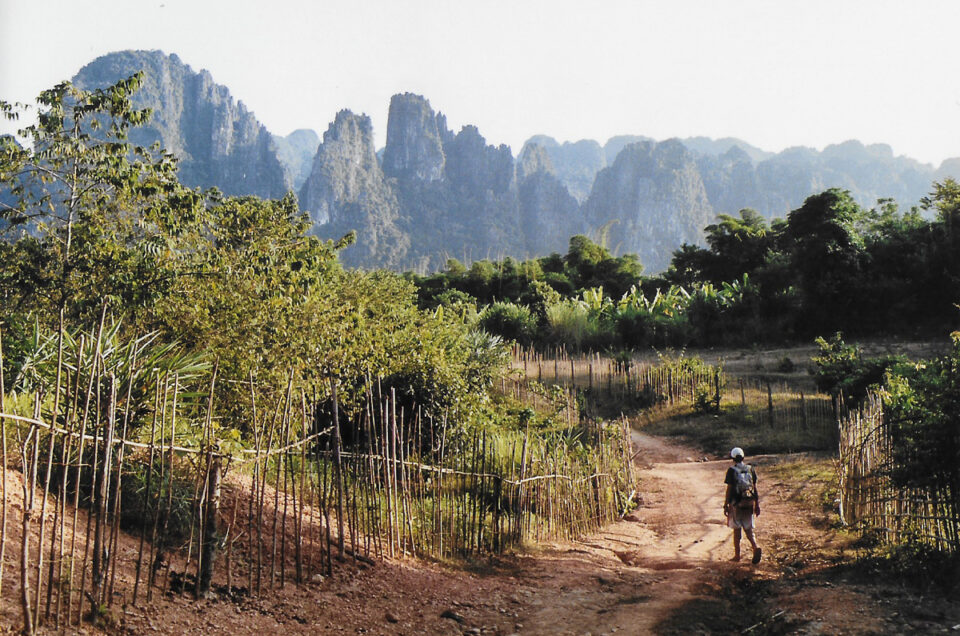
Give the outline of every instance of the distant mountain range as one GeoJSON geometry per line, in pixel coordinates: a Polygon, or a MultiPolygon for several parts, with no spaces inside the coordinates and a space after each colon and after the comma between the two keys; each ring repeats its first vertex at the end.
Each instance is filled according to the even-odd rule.
{"type": "Polygon", "coordinates": [[[960,176],[960,158],[946,160],[937,168],[892,153],[890,146],[847,141],[818,151],[800,146],[772,154],[738,139],[689,138],[660,141],[640,136],[617,136],[602,144],[592,140],[562,143],[542,134],[530,138],[515,158],[509,147],[488,145],[476,126],[465,126],[455,134],[425,97],[407,93],[391,98],[385,147],[376,151],[370,117],[341,110],[321,138],[312,130],[298,130],[285,137],[273,135],[207,71],[195,72],[176,56],[156,51],[123,51],[102,56],[82,68],[72,81],[83,88],[102,87],[142,69],[146,80],[135,101],[155,109],[151,124],[132,133],[133,141],[146,145],[156,141],[180,158],[180,179],[190,187],[217,187],[227,194],[278,197],[293,189],[314,221],[313,232],[326,238],[337,238],[351,229],[358,231],[358,243],[341,254],[346,265],[427,271],[442,267],[450,256],[466,262],[482,258],[527,257],[565,251],[571,234],[595,234],[605,227],[609,247],[620,253],[637,252],[649,272],[663,270],[680,244],[702,242],[704,228],[721,213],[733,214],[748,206],[769,217],[783,217],[809,196],[833,186],[848,189],[863,206],[888,196],[908,208],[928,192],[934,180],[960,176]]]}

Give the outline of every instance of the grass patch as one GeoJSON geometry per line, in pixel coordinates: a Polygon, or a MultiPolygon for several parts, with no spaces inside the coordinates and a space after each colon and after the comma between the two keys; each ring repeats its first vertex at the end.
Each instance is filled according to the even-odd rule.
{"type": "Polygon", "coordinates": [[[837,446],[837,434],[833,425],[818,421],[809,421],[807,426],[799,425],[794,422],[772,423],[763,417],[763,412],[756,409],[744,408],[739,404],[723,403],[718,414],[696,414],[690,406],[656,410],[643,414],[635,422],[639,429],[651,434],[677,438],[706,454],[725,456],[733,446],[741,446],[751,455],[805,452],[834,452],[837,446]]]}
{"type": "Polygon", "coordinates": [[[767,482],[783,482],[790,485],[791,494],[789,499],[832,515],[837,511],[838,483],[835,463],[832,459],[811,457],[801,459],[784,461],[764,466],[764,477],[767,482]]]}

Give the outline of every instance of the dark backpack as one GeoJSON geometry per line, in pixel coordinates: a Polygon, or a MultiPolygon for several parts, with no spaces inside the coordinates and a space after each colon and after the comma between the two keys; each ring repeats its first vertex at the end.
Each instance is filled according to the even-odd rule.
{"type": "Polygon", "coordinates": [[[733,467],[735,477],[734,484],[734,503],[739,508],[753,508],[754,503],[757,499],[757,494],[753,478],[752,470],[750,466],[741,462],[733,467]]]}

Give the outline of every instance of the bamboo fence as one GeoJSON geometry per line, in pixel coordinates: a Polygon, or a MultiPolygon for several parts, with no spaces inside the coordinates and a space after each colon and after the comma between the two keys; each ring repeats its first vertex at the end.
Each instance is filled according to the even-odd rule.
{"type": "Polygon", "coordinates": [[[625,422],[579,424],[588,439],[583,453],[567,453],[564,444],[525,432],[505,447],[503,439],[466,427],[454,417],[406,413],[394,394],[367,393],[365,407],[343,413],[333,378],[323,400],[294,389],[294,375],[273,404],[258,405],[253,378],[249,379],[251,420],[245,445],[220,438],[215,399],[218,379],[215,365],[204,387],[186,387],[176,375],[155,374],[145,404],[133,404],[132,383],[106,371],[98,334],[71,365],[64,363],[60,349],[56,385],[35,390],[31,415],[3,411],[2,347],[0,351],[0,420],[3,455],[3,502],[0,536],[0,616],[10,616],[15,598],[26,634],[46,625],[67,630],[110,613],[114,606],[143,606],[162,594],[259,595],[266,589],[318,581],[342,560],[374,563],[376,559],[401,556],[474,557],[496,554],[526,541],[578,537],[615,520],[628,506],[632,484],[629,432],[625,422]],[[19,480],[22,506],[9,505],[8,487],[19,480]]]}
{"type": "Polygon", "coordinates": [[[594,353],[569,355],[560,347],[549,356],[536,352],[514,347],[512,365],[518,372],[522,370],[521,379],[514,380],[511,388],[516,395],[523,397],[530,393],[530,382],[563,386],[573,391],[580,390],[604,392],[620,398],[636,398],[655,406],[693,403],[701,392],[713,399],[721,394],[726,380],[721,368],[705,365],[698,368],[689,368],[678,365],[632,361],[628,363],[594,353]]]}
{"type": "Polygon", "coordinates": [[[728,377],[720,367],[706,366],[691,368],[681,365],[633,360],[629,364],[594,353],[569,354],[561,347],[546,354],[514,347],[512,364],[519,374],[519,379],[501,380],[501,391],[543,407],[551,406],[551,400],[533,384],[561,386],[566,390],[568,404],[575,404],[577,391],[605,393],[619,400],[634,399],[653,408],[695,404],[699,400],[711,400],[716,404],[740,405],[741,415],[758,425],[835,443],[837,435],[837,408],[827,395],[809,394],[789,384],[759,377],[728,377]]]}
{"type": "Polygon", "coordinates": [[[960,552],[960,511],[951,503],[955,500],[947,490],[897,487],[890,478],[893,467],[892,445],[888,422],[884,415],[882,397],[871,393],[863,408],[849,412],[839,423],[840,433],[840,515],[843,523],[874,533],[885,543],[896,544],[918,540],[944,552],[960,552]]]}
{"type": "Polygon", "coordinates": [[[836,434],[837,410],[830,398],[823,394],[810,394],[785,383],[772,381],[755,378],[738,378],[730,387],[730,401],[739,402],[742,412],[749,412],[757,424],[784,431],[825,436],[835,440],[836,434]]]}

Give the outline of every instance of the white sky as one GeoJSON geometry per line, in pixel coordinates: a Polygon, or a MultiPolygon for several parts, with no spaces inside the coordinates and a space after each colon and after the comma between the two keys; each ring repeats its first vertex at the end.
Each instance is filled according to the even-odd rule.
{"type": "Polygon", "coordinates": [[[303,1],[269,0],[0,0],[0,100],[31,102],[39,92],[72,75],[98,55],[127,48],[157,49],[176,54],[196,71],[205,67],[277,135],[311,127],[321,135],[341,107],[371,115],[379,147],[384,142],[389,99],[393,93],[408,91],[425,95],[435,108],[445,113],[453,130],[472,122],[491,144],[508,143],[516,154],[527,137],[543,132],[561,141],[591,138],[602,142],[616,134],[642,134],[661,139],[676,136],[734,136],[772,152],[794,145],[821,147],[853,138],[890,144],[895,152],[936,164],[960,153],[960,77],[956,44],[960,2],[953,0],[776,0],[754,1],[689,0],[584,2],[569,0],[325,0],[303,1]]]}

